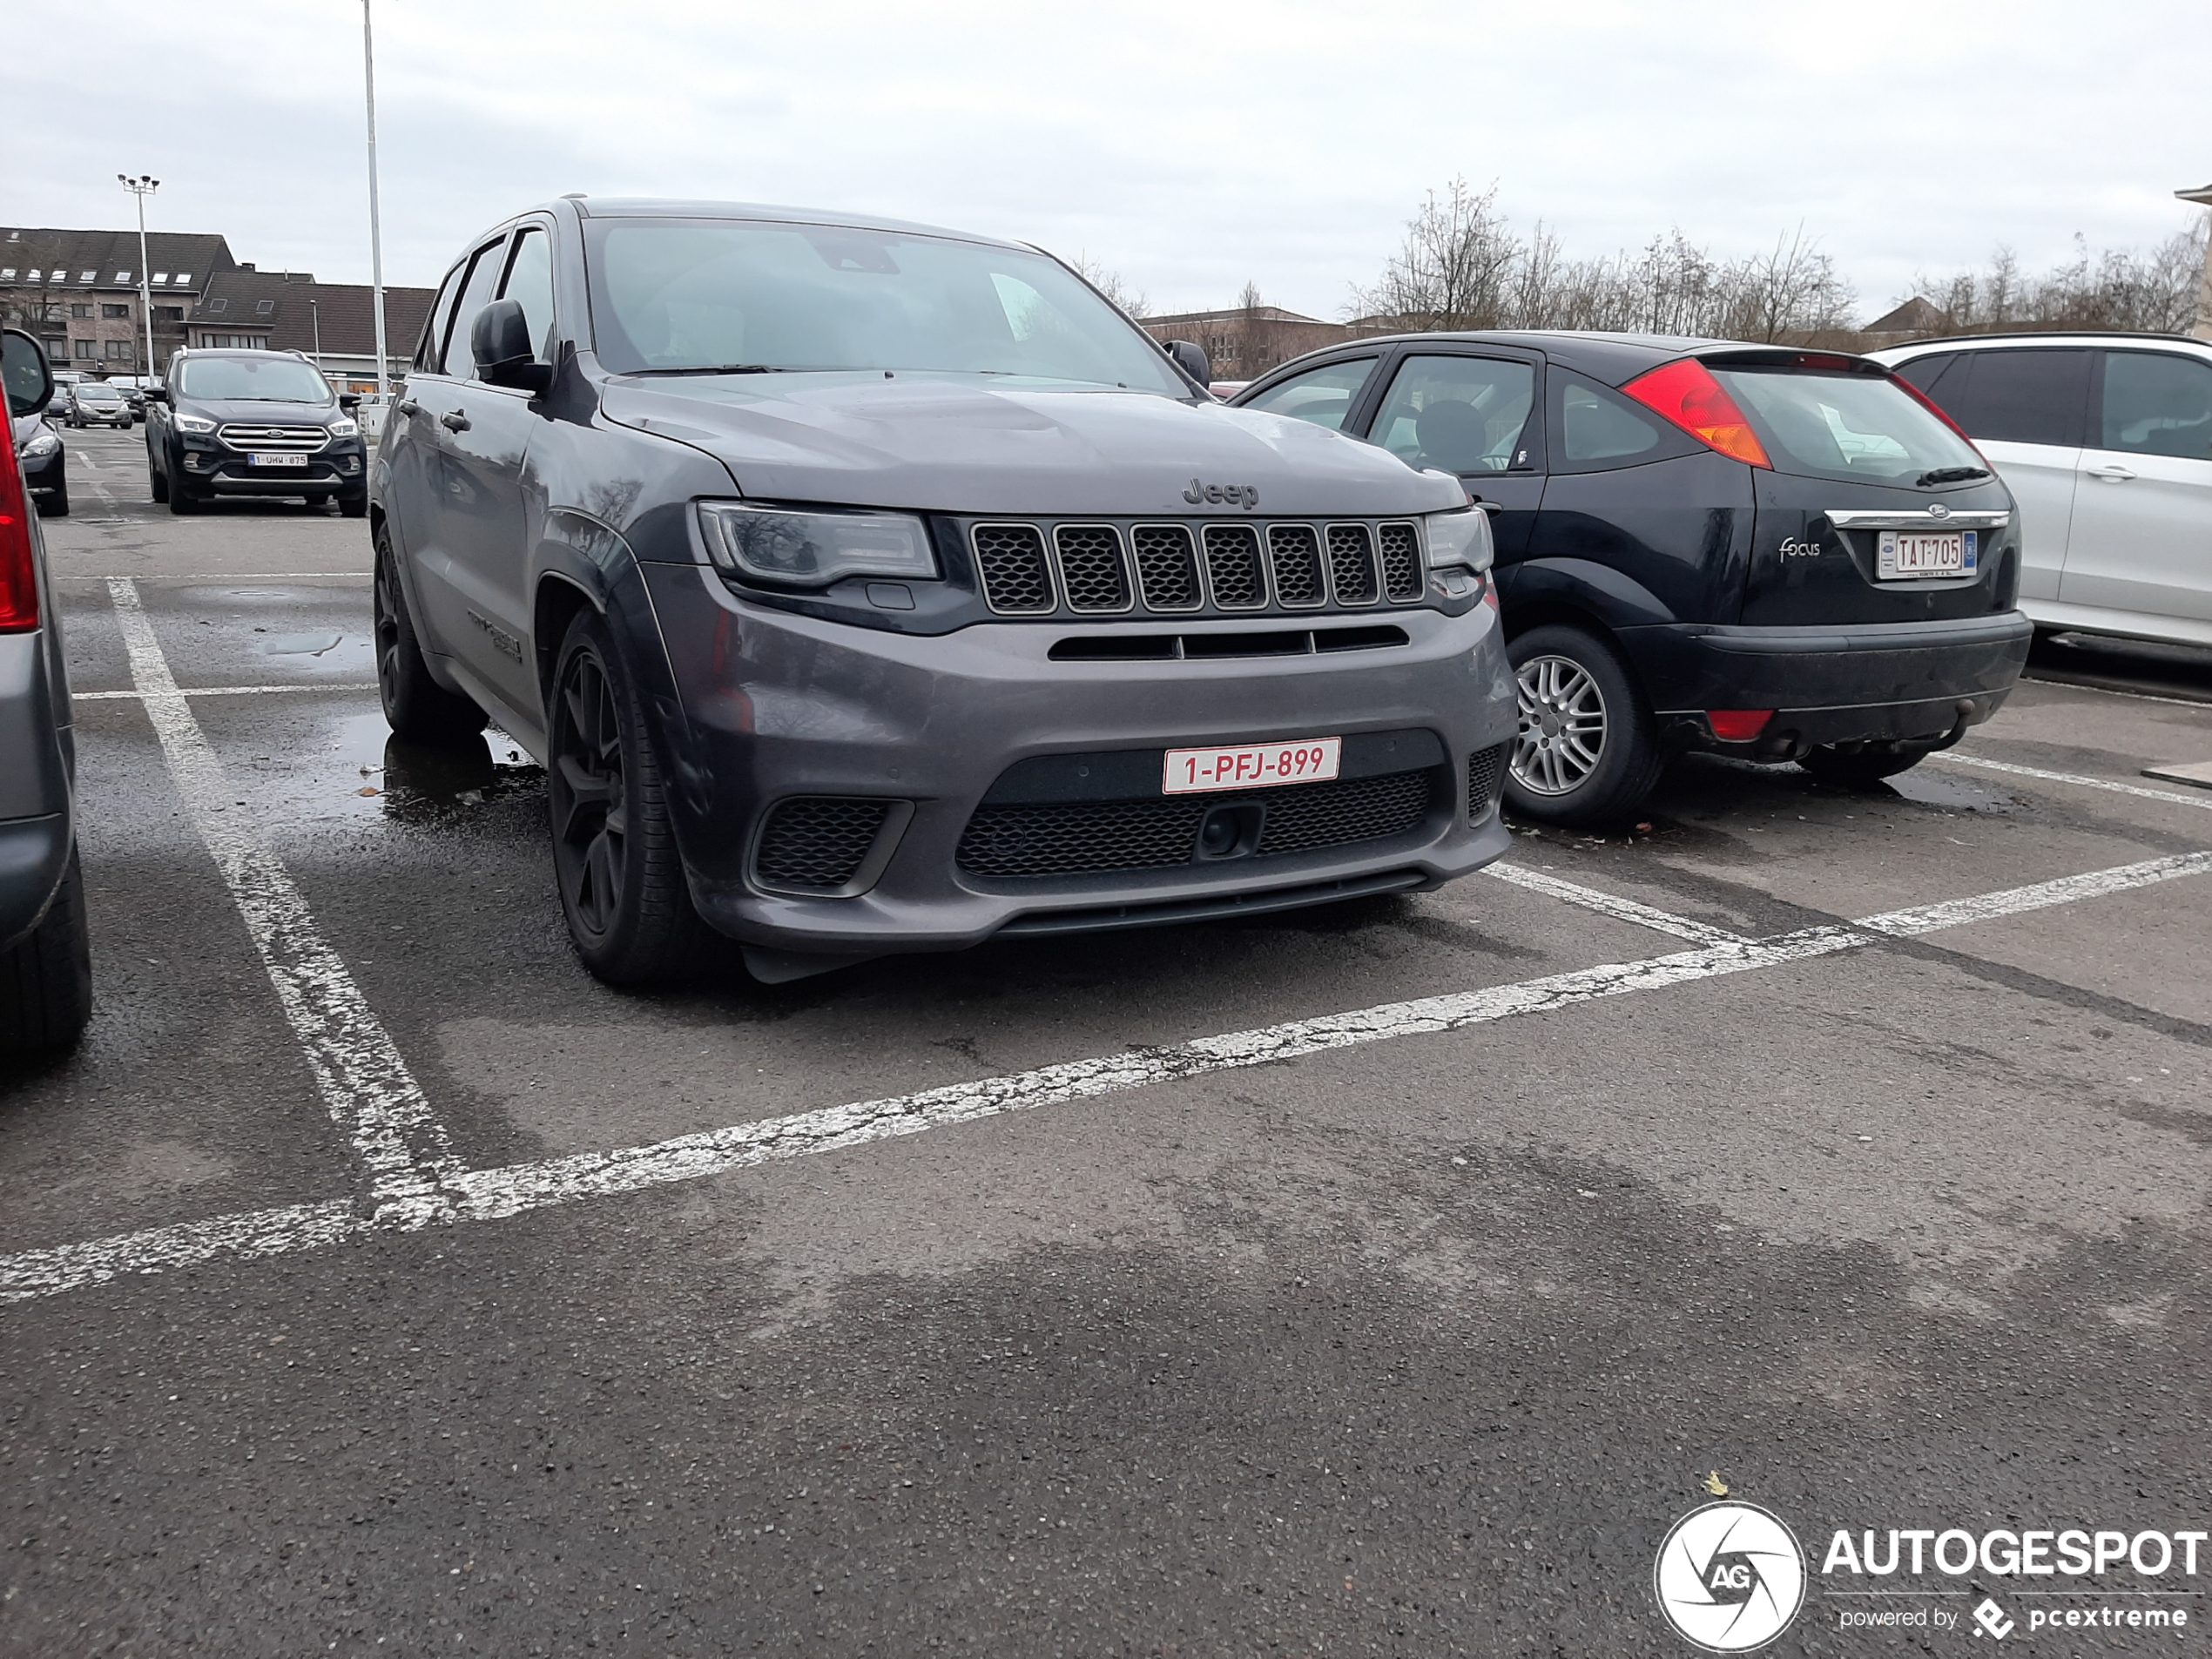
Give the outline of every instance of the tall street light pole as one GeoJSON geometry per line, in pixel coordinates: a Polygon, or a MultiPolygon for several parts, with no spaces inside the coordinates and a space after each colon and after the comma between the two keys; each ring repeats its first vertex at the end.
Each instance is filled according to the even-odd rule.
{"type": "Polygon", "coordinates": [[[137,198],[140,251],[139,273],[145,351],[145,378],[152,379],[155,373],[145,205],[146,197],[158,189],[159,181],[148,174],[136,178],[118,173],[118,181],[137,198]]]}
{"type": "Polygon", "coordinates": [[[388,401],[385,305],[381,268],[380,209],[378,191],[371,0],[362,0],[370,225],[372,246],[373,306],[377,391],[380,406],[388,401]]]}

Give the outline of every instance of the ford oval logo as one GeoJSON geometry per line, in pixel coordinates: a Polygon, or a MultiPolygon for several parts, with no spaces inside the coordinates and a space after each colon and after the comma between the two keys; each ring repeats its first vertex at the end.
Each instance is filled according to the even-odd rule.
{"type": "Polygon", "coordinates": [[[1951,510],[1948,507],[1941,503],[1935,503],[1927,509],[1930,516],[1936,519],[1946,519],[1950,516],[1951,510]]]}

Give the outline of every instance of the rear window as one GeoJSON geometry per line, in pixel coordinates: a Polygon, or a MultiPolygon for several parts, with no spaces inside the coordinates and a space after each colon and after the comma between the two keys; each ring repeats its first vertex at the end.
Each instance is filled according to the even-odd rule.
{"type": "Polygon", "coordinates": [[[1910,483],[1931,471],[1984,465],[1972,448],[1889,377],[1852,374],[1835,374],[1710,364],[1713,373],[1750,416],[1778,471],[1835,478],[1910,483]]]}

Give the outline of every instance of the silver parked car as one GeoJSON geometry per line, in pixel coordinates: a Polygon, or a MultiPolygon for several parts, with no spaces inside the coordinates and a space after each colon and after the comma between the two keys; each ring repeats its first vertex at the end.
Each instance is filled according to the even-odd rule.
{"type": "Polygon", "coordinates": [[[2037,627],[2212,646],[2212,342],[2181,336],[2100,334],[1993,335],[1919,342],[1872,354],[1929,396],[1985,453],[2013,493],[2021,517],[2023,565],[2018,604],[2037,627]]]}
{"type": "Polygon", "coordinates": [[[42,536],[15,451],[16,422],[44,409],[54,388],[44,351],[33,336],[10,329],[0,339],[0,380],[4,380],[10,419],[0,422],[0,1055],[50,1049],[74,1042],[90,1016],[91,988],[88,933],[74,834],[74,747],[70,702],[60,633],[45,565],[42,536]]]}
{"type": "Polygon", "coordinates": [[[1160,347],[1061,262],[1028,246],[861,217],[729,205],[565,199],[523,212],[470,243],[442,286],[371,474],[378,669],[388,716],[402,737],[477,732],[489,717],[550,765],[554,868],[577,951],[603,978],[637,980],[679,968],[717,933],[738,941],[756,976],[782,979],[889,952],[956,949],[993,936],[1124,929],[1433,887],[1495,860],[1509,844],[1496,804],[1517,705],[1489,583],[1490,525],[1460,482],[1305,422],[1215,402],[1196,346],[1160,347]]]}

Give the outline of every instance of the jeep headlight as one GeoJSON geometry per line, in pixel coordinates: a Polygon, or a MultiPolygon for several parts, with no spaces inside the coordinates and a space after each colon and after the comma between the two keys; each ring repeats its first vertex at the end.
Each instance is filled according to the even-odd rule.
{"type": "Polygon", "coordinates": [[[1428,515],[1425,522],[1428,567],[1432,569],[1462,567],[1478,573],[1490,570],[1494,558],[1494,543],[1488,514],[1479,507],[1471,507],[1428,515]]]}
{"type": "Polygon", "coordinates": [[[194,434],[212,434],[217,430],[217,422],[212,420],[189,415],[179,414],[174,416],[174,422],[179,431],[194,434]]]}
{"type": "Polygon", "coordinates": [[[780,585],[820,587],[853,575],[930,579],[939,575],[924,523],[914,516],[894,514],[800,511],[732,502],[700,502],[697,509],[703,539],[711,559],[722,570],[744,579],[780,585]]]}

